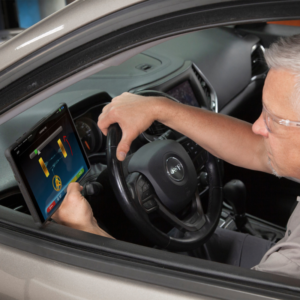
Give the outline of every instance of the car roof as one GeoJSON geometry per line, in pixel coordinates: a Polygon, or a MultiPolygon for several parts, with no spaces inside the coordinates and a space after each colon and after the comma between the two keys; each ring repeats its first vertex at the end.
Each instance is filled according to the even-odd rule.
{"type": "Polygon", "coordinates": [[[0,45],[1,56],[0,65],[0,71],[1,71],[33,52],[67,34],[87,24],[112,13],[145,0],[99,0],[95,1],[77,0],[69,5],[46,18],[29,28],[17,36],[7,42],[0,45]]]}

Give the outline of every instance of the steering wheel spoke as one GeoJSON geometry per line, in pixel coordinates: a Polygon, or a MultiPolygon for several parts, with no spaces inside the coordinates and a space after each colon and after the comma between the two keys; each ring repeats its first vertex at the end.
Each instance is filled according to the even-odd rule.
{"type": "Polygon", "coordinates": [[[206,223],[206,219],[205,215],[203,211],[201,201],[197,191],[195,194],[195,198],[192,203],[191,208],[192,211],[182,220],[181,220],[160,203],[161,202],[157,200],[157,202],[159,210],[159,214],[170,223],[178,229],[181,230],[192,232],[200,230],[205,224],[206,223]]]}
{"type": "Polygon", "coordinates": [[[154,190],[151,184],[146,177],[141,174],[140,174],[137,179],[136,184],[136,189],[138,200],[143,209],[148,213],[148,214],[157,210],[158,206],[156,199],[156,195],[154,190]]]}
{"type": "Polygon", "coordinates": [[[206,150],[201,147],[196,143],[190,139],[186,137],[181,138],[176,141],[181,144],[184,148],[192,160],[196,170],[198,173],[204,167],[206,163],[208,158],[208,154],[206,150]]]}
{"type": "Polygon", "coordinates": [[[157,197],[153,188],[151,184],[146,177],[138,172],[134,172],[134,173],[129,174],[126,179],[127,186],[132,198],[136,203],[136,204],[142,208],[141,212],[142,211],[146,213],[146,214],[150,214],[158,209],[158,207],[156,199],[157,197]]]}

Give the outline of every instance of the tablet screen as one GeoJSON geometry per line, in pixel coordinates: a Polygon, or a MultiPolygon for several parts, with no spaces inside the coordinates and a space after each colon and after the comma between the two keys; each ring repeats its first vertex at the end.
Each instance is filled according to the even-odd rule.
{"type": "Polygon", "coordinates": [[[89,169],[89,163],[78,136],[69,112],[65,104],[56,111],[20,141],[19,145],[13,149],[12,154],[20,172],[22,179],[43,222],[50,217],[65,197],[66,191],[69,183],[79,181],[89,169]]]}

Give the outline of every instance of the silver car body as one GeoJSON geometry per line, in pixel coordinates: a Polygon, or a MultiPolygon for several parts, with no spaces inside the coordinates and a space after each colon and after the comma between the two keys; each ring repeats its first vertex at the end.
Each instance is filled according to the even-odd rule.
{"type": "MultiPolygon", "coordinates": [[[[168,275],[168,269],[158,275],[150,273],[157,267],[149,265],[149,269],[142,269],[138,264],[131,266],[112,257],[102,259],[95,265],[92,259],[84,256],[84,249],[65,248],[61,250],[60,259],[52,259],[52,250],[46,242],[41,239],[37,248],[33,250],[29,243],[34,237],[24,235],[23,237],[16,230],[15,235],[6,236],[0,232],[0,299],[145,299],[274,299],[274,298],[253,293],[247,289],[237,289],[208,282],[205,277],[197,281],[193,274],[186,275],[185,279],[180,278],[180,272],[168,275]],[[6,245],[13,243],[14,239],[18,239],[21,245],[22,250],[6,245]],[[80,257],[85,260],[81,267],[72,265],[80,257]],[[73,256],[69,263],[63,262],[65,256],[73,256]],[[137,278],[144,276],[150,279],[141,281],[137,278]],[[156,284],[150,283],[156,281],[156,284]]],[[[66,8],[52,15],[0,46],[1,59],[0,64],[0,90],[19,78],[56,57],[107,33],[112,32],[112,27],[105,27],[105,17],[129,7],[145,1],[139,0],[77,0],[66,8]],[[82,33],[71,34],[76,30],[94,21],[104,19],[103,24],[82,33]]],[[[72,84],[111,65],[117,65],[132,56],[163,40],[142,45],[137,48],[129,50],[80,72],[27,99],[0,116],[0,125],[30,107],[72,84]]],[[[154,15],[165,14],[167,9],[169,13],[182,10],[187,4],[189,8],[203,5],[224,2],[212,0],[191,0],[189,1],[174,1],[172,6],[170,1],[158,1],[154,15]]],[[[98,241],[105,245],[115,245],[117,249],[123,243],[104,239],[98,241]]],[[[119,29],[126,25],[133,24],[137,21],[133,18],[120,24],[116,23],[114,30],[119,29]]],[[[176,260],[181,256],[171,253],[166,253],[165,259],[176,260]]],[[[74,237],[83,238],[82,233],[73,230],[74,237]]],[[[155,255],[155,249],[151,249],[149,255],[155,255]]],[[[190,264],[194,265],[194,259],[190,258],[190,264]]],[[[7,214],[2,214],[0,218],[5,219],[7,214]]],[[[51,225],[49,228],[49,235],[51,235],[51,225]]],[[[143,16],[137,16],[139,21],[143,16]]]]}
{"type": "MultiPolygon", "coordinates": [[[[21,59],[46,45],[83,26],[107,15],[131,5],[141,2],[142,0],[113,0],[115,1],[103,0],[98,1],[90,0],[77,0],[67,6],[63,9],[42,20],[26,30],[20,35],[12,39],[8,42],[0,46],[1,55],[0,70],[1,71],[21,59]]],[[[86,42],[84,39],[82,43],[86,42]]]]}

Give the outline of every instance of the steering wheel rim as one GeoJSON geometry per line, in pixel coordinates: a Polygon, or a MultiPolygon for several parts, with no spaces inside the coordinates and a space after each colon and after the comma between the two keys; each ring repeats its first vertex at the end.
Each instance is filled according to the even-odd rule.
{"type": "MultiPolygon", "coordinates": [[[[156,244],[163,248],[175,251],[184,251],[197,248],[207,240],[211,236],[218,224],[221,212],[223,200],[221,178],[220,172],[216,158],[206,151],[203,152],[203,162],[208,173],[209,189],[209,202],[207,212],[204,216],[206,221],[199,230],[185,231],[184,237],[180,238],[170,236],[162,232],[152,224],[141,204],[135,198],[129,188],[126,174],[128,167],[130,159],[125,162],[120,162],[116,156],[116,150],[122,136],[122,131],[118,124],[113,124],[108,128],[107,141],[107,163],[110,181],[115,194],[120,205],[127,216],[137,227],[145,235],[156,244]]],[[[159,211],[163,213],[170,213],[161,202],[157,202],[159,211]]],[[[129,174],[129,177],[136,173],[134,171],[129,174]]],[[[161,96],[168,96],[168,95],[160,93],[161,96]]],[[[147,91],[148,95],[153,91],[147,91]]],[[[153,94],[158,95],[157,90],[153,94]]],[[[172,149],[175,147],[172,143],[172,149]]],[[[173,216],[171,211],[171,218],[173,216]]]]}

